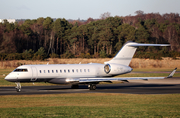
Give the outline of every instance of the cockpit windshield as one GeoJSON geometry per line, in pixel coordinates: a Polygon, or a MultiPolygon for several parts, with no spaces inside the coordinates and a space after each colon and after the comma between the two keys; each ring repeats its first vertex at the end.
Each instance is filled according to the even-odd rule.
{"type": "Polygon", "coordinates": [[[28,72],[28,70],[26,69],[22,69],[18,68],[13,71],[15,72],[28,72]]]}

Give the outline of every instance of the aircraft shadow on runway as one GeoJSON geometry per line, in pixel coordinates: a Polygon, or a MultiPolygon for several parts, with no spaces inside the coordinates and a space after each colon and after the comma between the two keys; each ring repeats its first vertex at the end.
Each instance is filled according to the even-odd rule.
{"type": "MultiPolygon", "coordinates": [[[[97,85],[97,89],[96,87],[97,90],[114,89],[126,89],[130,88],[128,89],[137,88],[159,88],[164,87],[162,88],[167,87],[171,87],[176,85],[164,84],[145,84],[127,85],[127,84],[125,85],[121,84],[123,85],[117,84],[100,84],[102,85],[97,85]]],[[[59,87],[61,86],[57,87],[59,86],[52,87],[54,86],[51,87],[47,87],[39,88],[39,90],[68,90],[72,88],[70,86],[66,86],[62,87],[63,86],[59,87]]],[[[80,84],[79,89],[88,89],[87,85],[81,85],[80,84]]]]}

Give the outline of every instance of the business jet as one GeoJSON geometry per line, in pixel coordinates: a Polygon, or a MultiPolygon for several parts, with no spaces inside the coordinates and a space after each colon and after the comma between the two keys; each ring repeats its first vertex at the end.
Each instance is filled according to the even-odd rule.
{"type": "Polygon", "coordinates": [[[88,85],[89,90],[94,90],[96,89],[96,85],[100,83],[101,82],[108,82],[112,83],[114,81],[125,81],[139,79],[145,80],[152,79],[161,79],[168,78],[173,76],[177,68],[174,70],[172,72],[168,77],[124,77],[112,78],[115,76],[123,74],[129,73],[133,70],[129,65],[132,58],[138,46],[171,46],[168,44],[145,44],[133,42],[128,42],[124,44],[124,45],[119,51],[115,57],[109,61],[105,62],[104,63],[104,64],[95,63],[83,64],[58,64],[36,65],[23,65],[18,67],[13,71],[6,76],[5,79],[6,80],[11,82],[15,82],[17,86],[16,87],[17,92],[21,92],[21,86],[20,82],[47,82],[57,84],[71,84],[73,89],[74,88],[78,88],[80,84],[84,84],[88,85]]]}

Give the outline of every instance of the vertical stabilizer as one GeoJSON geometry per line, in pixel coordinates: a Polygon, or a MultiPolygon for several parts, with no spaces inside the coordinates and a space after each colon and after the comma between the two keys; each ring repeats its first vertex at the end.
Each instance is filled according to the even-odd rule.
{"type": "Polygon", "coordinates": [[[107,62],[104,62],[105,64],[108,63],[123,64],[122,65],[130,66],[129,65],[133,57],[138,46],[171,46],[168,44],[144,44],[133,42],[128,42],[124,44],[124,45],[119,51],[113,59],[107,62]]]}

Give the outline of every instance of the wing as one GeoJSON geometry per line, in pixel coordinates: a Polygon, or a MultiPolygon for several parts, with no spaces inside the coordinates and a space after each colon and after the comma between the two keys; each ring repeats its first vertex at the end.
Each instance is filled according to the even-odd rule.
{"type": "Polygon", "coordinates": [[[132,80],[136,80],[140,79],[141,80],[156,79],[162,79],[174,77],[173,76],[177,68],[176,68],[168,75],[170,76],[164,77],[128,77],[114,78],[70,78],[65,81],[70,82],[86,83],[101,82],[105,82],[120,81],[125,81],[132,80]]]}
{"type": "Polygon", "coordinates": [[[141,80],[156,79],[163,79],[167,77],[123,77],[121,78],[69,78],[65,81],[70,82],[84,83],[88,83],[101,82],[108,82],[117,81],[121,81],[136,80],[141,79],[141,80]]]}

